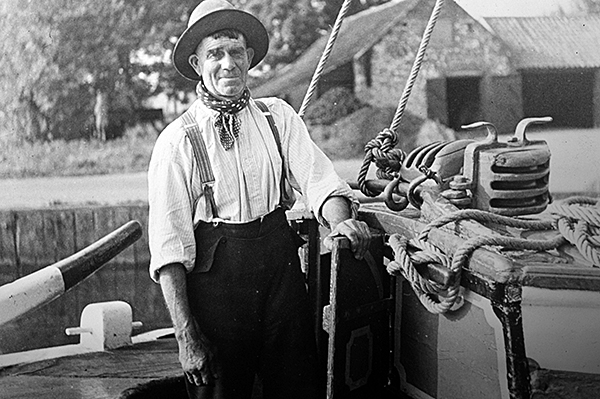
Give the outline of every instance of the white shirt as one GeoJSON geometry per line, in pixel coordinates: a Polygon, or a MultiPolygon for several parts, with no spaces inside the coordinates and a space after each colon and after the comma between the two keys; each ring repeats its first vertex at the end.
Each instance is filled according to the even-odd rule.
{"type": "MultiPolygon", "coordinates": [[[[182,263],[188,272],[193,269],[196,255],[194,229],[199,221],[211,222],[244,223],[257,219],[271,212],[279,205],[280,193],[281,158],[267,119],[251,98],[248,106],[237,114],[241,125],[239,137],[232,148],[226,151],[220,143],[218,133],[213,124],[217,112],[207,108],[199,99],[191,105],[191,110],[197,123],[206,146],[215,179],[213,190],[218,216],[215,220],[207,210],[207,199],[204,195],[191,144],[185,133],[179,118],[166,127],[157,140],[151,158],[148,175],[149,189],[149,243],[151,256],[150,273],[153,280],[158,281],[158,270],[163,266],[173,263],[182,263]]],[[[353,212],[357,210],[359,204],[349,187],[335,172],[331,162],[311,139],[304,123],[291,106],[277,98],[261,99],[269,108],[279,131],[288,181],[295,190],[302,194],[304,200],[322,224],[326,223],[320,214],[321,206],[327,198],[333,195],[347,197],[352,203],[353,212]]]]}

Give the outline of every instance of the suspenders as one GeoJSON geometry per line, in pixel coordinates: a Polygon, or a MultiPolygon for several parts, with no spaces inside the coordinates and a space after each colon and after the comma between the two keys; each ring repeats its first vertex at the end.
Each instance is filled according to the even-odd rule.
{"type": "MultiPolygon", "coordinates": [[[[199,128],[189,110],[182,115],[182,125],[192,145],[193,153],[199,168],[199,178],[200,176],[203,192],[207,199],[207,214],[217,217],[217,209],[214,197],[213,187],[215,182],[215,178],[213,173],[205,143],[201,136],[199,128]]],[[[280,205],[284,205],[284,199],[288,200],[288,195],[285,189],[285,181],[286,179],[285,166],[279,132],[272,116],[267,106],[261,101],[255,100],[255,102],[266,118],[268,122],[277,145],[278,151],[282,160],[282,169],[280,185],[280,205]]]]}
{"type": "Polygon", "coordinates": [[[255,102],[259,108],[263,113],[267,119],[276,142],[278,149],[282,162],[282,167],[280,183],[280,206],[289,203],[289,196],[287,190],[285,189],[286,175],[286,171],[282,148],[279,132],[275,123],[274,119],[267,106],[261,101],[255,99],[255,102]]]}

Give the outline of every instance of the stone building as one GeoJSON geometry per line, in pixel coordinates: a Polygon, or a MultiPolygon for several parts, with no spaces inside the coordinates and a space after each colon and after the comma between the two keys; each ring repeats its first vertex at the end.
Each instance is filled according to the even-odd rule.
{"type": "MultiPolygon", "coordinates": [[[[552,116],[556,127],[600,127],[600,45],[600,14],[581,17],[493,18],[480,19],[473,17],[452,0],[447,0],[438,19],[417,79],[414,84],[407,106],[407,111],[422,117],[434,119],[456,130],[464,124],[483,120],[491,122],[503,133],[512,132],[520,119],[532,116],[552,116]]],[[[426,25],[434,5],[434,0],[395,0],[347,18],[344,22],[317,89],[317,96],[336,86],[350,87],[360,100],[375,106],[396,107],[407,82],[426,25]]],[[[274,95],[280,96],[299,109],[328,38],[323,37],[317,41],[294,63],[281,70],[277,76],[262,86],[252,89],[255,97],[274,95]]]]}

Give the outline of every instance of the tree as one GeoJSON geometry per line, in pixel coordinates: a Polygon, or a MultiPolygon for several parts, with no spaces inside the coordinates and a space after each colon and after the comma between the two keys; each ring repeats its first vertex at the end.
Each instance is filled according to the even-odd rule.
{"type": "Polygon", "coordinates": [[[242,3],[241,7],[258,17],[265,25],[269,33],[270,39],[269,53],[262,64],[267,65],[269,69],[273,69],[282,64],[288,64],[294,60],[319,37],[324,26],[324,19],[318,8],[312,0],[250,0],[242,2],[238,0],[238,4],[242,3]]]}
{"type": "MultiPolygon", "coordinates": [[[[170,54],[176,39],[184,30],[190,14],[198,0],[181,0],[177,2],[161,0],[5,0],[0,5],[0,22],[4,29],[0,30],[0,88],[3,94],[0,98],[0,129],[13,139],[32,141],[89,137],[93,136],[103,140],[118,134],[125,124],[134,121],[134,112],[148,96],[163,92],[172,98],[184,99],[194,88],[194,84],[178,76],[170,64],[170,54]]],[[[231,0],[234,4],[253,13],[265,23],[271,39],[270,52],[257,71],[265,73],[293,61],[332,25],[343,0],[231,0]]],[[[355,0],[357,10],[382,0],[355,0]]]]}
{"type": "Polygon", "coordinates": [[[6,95],[2,99],[2,126],[14,136],[30,141],[60,138],[70,139],[92,134],[101,139],[106,139],[111,127],[116,128],[130,120],[134,109],[140,106],[141,101],[157,89],[147,78],[165,68],[164,62],[146,63],[153,53],[164,53],[164,43],[189,7],[190,1],[164,7],[165,1],[119,0],[104,1],[86,0],[40,0],[25,2],[10,0],[2,6],[0,16],[4,29],[1,34],[3,56],[0,60],[0,83],[6,95]]]}
{"type": "Polygon", "coordinates": [[[43,86],[48,79],[56,75],[56,69],[48,67],[48,63],[54,56],[56,50],[52,46],[52,33],[42,14],[36,14],[30,13],[30,7],[43,6],[42,2],[34,4],[18,4],[18,0],[10,0],[1,4],[0,13],[0,24],[3,28],[0,33],[0,89],[3,94],[0,98],[0,115],[3,138],[12,140],[21,139],[33,141],[45,138],[48,123],[48,119],[44,111],[46,98],[39,93],[39,88],[43,86]]]}

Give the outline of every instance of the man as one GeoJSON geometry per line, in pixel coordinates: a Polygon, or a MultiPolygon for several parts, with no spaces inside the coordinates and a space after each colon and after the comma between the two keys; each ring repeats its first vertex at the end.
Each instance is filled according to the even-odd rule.
{"type": "Polygon", "coordinates": [[[174,67],[185,77],[199,82],[197,90],[199,97],[185,114],[169,125],[157,139],[149,169],[149,232],[151,256],[150,272],[153,279],[160,283],[173,323],[179,348],[179,355],[190,397],[250,398],[255,375],[261,376],[264,397],[275,399],[312,398],[317,396],[315,346],[305,285],[297,254],[299,239],[287,224],[284,210],[295,201],[292,188],[301,193],[321,223],[331,228],[332,234],[348,236],[356,258],[362,258],[370,242],[368,226],[352,217],[358,205],[349,188],[335,173],[331,163],[311,140],[303,122],[290,106],[277,98],[264,98],[262,104],[252,99],[246,85],[248,70],[260,62],[268,50],[268,36],[265,27],[251,14],[236,9],[224,0],[205,0],[192,12],[187,28],[176,44],[173,55],[174,67]]]}

